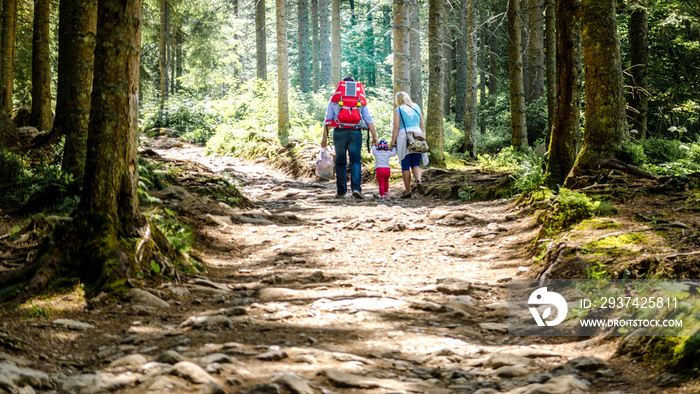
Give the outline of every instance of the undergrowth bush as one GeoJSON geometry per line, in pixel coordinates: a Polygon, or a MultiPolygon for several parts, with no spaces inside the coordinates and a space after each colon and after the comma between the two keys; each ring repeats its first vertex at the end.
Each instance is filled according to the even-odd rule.
{"type": "Polygon", "coordinates": [[[0,193],[0,200],[10,200],[15,199],[18,188],[22,183],[22,179],[24,171],[24,164],[20,157],[13,153],[0,150],[0,167],[3,171],[0,171],[0,189],[3,193],[0,193]]]}
{"type": "Polygon", "coordinates": [[[512,172],[510,176],[512,180],[511,188],[512,194],[526,193],[537,189],[545,183],[545,157],[536,154],[529,148],[524,151],[518,151],[510,146],[500,150],[497,154],[491,155],[478,155],[478,159],[480,166],[491,170],[512,172]]]}
{"type": "Polygon", "coordinates": [[[556,233],[593,216],[597,214],[601,204],[582,193],[569,190],[570,189],[561,188],[558,195],[554,199],[551,205],[551,209],[544,214],[540,216],[540,221],[543,225],[543,230],[548,234],[556,233]]]}

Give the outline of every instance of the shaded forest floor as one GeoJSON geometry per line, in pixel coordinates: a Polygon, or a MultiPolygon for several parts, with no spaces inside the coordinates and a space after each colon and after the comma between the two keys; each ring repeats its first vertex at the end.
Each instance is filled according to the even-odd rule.
{"type": "MultiPolygon", "coordinates": [[[[695,392],[700,386],[652,365],[614,354],[620,339],[523,337],[507,336],[507,282],[513,278],[533,277],[555,261],[532,262],[533,244],[541,229],[536,220],[537,206],[524,208],[513,199],[489,199],[507,184],[507,175],[473,170],[465,173],[435,170],[426,171],[427,195],[406,200],[395,197],[383,203],[371,197],[377,190],[376,184],[364,182],[364,200],[334,198],[335,183],[306,177],[294,178],[260,160],[253,162],[225,156],[204,154],[203,148],[164,138],[146,139],[142,156],[178,170],[168,172],[180,184],[150,193],[194,231],[194,257],[203,262],[207,274],[187,277],[184,283],[132,281],[147,292],[131,291],[131,299],[99,309],[89,309],[80,292],[32,301],[21,306],[4,305],[0,324],[0,389],[46,392],[120,392],[297,393],[402,392],[459,393],[695,392]],[[233,177],[244,197],[229,197],[251,204],[249,208],[232,208],[222,202],[221,176],[233,177]],[[455,199],[465,182],[483,192],[484,201],[464,202],[455,199]]],[[[626,270],[631,274],[663,272],[697,278],[698,208],[686,201],[693,196],[681,186],[677,194],[657,196],[652,194],[630,195],[621,186],[610,202],[619,208],[617,215],[592,221],[563,235],[559,242],[572,248],[615,231],[638,229],[648,235],[626,258],[611,258],[604,266],[615,275],[626,270]],[[645,230],[664,221],[677,224],[658,232],[645,230]],[[681,257],[686,264],[673,264],[681,257]]],[[[550,277],[585,277],[585,267],[573,260],[558,263],[550,277]]],[[[25,218],[11,216],[1,218],[0,237],[25,218]]],[[[401,193],[398,181],[389,188],[394,197],[401,193]]]]}

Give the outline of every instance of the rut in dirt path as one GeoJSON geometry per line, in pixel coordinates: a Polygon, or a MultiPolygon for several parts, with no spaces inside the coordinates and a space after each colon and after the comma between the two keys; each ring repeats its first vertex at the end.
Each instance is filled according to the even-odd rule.
{"type": "MultiPolygon", "coordinates": [[[[525,249],[536,231],[531,218],[518,216],[510,201],[503,200],[475,203],[463,203],[427,198],[376,200],[336,199],[334,183],[309,179],[292,179],[260,163],[243,162],[236,158],[202,155],[197,147],[187,146],[157,152],[167,158],[193,160],[216,171],[229,173],[257,207],[234,213],[232,223],[224,217],[209,221],[215,225],[205,230],[213,242],[229,246],[201,252],[213,279],[234,284],[238,289],[250,291],[241,342],[264,349],[272,347],[285,355],[271,363],[246,363],[251,383],[273,382],[282,370],[300,375],[302,380],[316,387],[355,388],[426,392],[586,392],[595,386],[623,388],[627,386],[604,360],[587,356],[610,357],[613,349],[597,347],[596,342],[547,344],[540,340],[507,336],[507,281],[528,273],[530,260],[525,249]]],[[[376,185],[365,184],[363,192],[367,197],[376,192],[376,185]]]]}

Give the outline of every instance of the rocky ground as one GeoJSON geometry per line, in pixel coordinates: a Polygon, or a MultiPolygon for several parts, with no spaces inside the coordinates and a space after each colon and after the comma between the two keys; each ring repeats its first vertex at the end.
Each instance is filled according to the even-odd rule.
{"type": "MultiPolygon", "coordinates": [[[[611,393],[694,392],[698,386],[625,357],[614,357],[617,340],[598,338],[513,337],[507,335],[507,284],[510,279],[532,275],[528,247],[538,229],[530,216],[520,214],[510,199],[467,204],[430,197],[381,201],[371,198],[377,185],[365,184],[365,200],[334,198],[335,184],[315,179],[292,179],[259,162],[244,162],[232,157],[206,156],[201,148],[177,142],[157,145],[152,150],[166,159],[191,161],[214,173],[229,173],[255,207],[241,210],[196,197],[184,187],[171,187],[154,194],[197,228],[196,251],[208,274],[158,286],[132,289],[120,304],[89,310],[78,293],[3,311],[0,329],[0,392],[100,393],[104,392],[297,393],[542,393],[598,392],[611,393]]],[[[391,184],[391,194],[400,194],[400,184],[391,184]]]]}

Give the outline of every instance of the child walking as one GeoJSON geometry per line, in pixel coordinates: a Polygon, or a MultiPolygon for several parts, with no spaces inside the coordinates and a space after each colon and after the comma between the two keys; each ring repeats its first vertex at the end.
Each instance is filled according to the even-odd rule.
{"type": "Polygon", "coordinates": [[[376,176],[379,186],[379,200],[385,200],[388,192],[390,175],[389,159],[393,156],[397,156],[397,148],[390,148],[388,142],[382,139],[378,143],[376,146],[372,146],[372,152],[375,158],[375,168],[376,176]]]}

